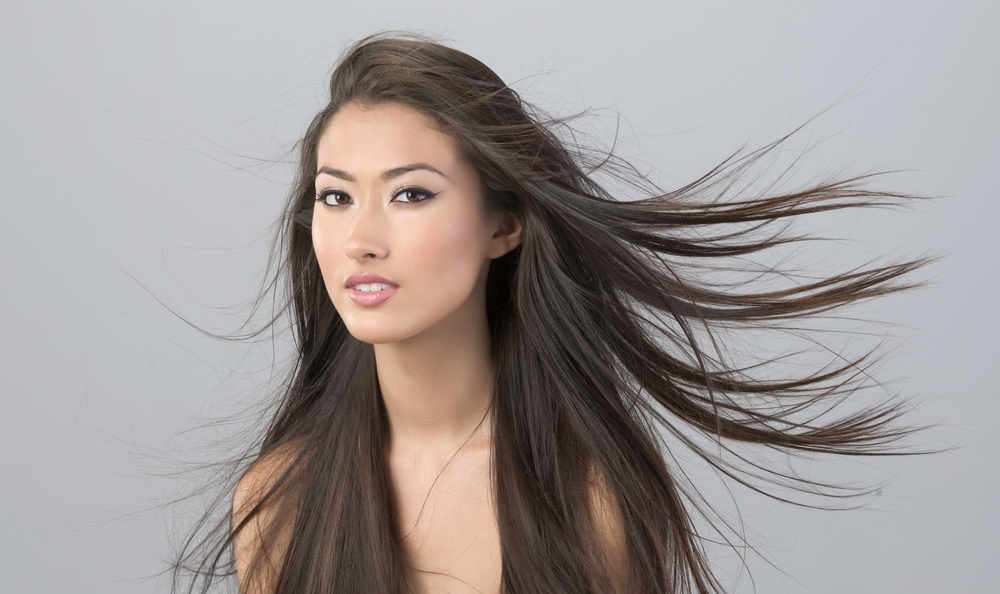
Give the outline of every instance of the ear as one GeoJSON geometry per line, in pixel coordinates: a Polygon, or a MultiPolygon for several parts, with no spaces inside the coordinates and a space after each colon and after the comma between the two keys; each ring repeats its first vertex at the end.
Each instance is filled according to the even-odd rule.
{"type": "Polygon", "coordinates": [[[490,240],[486,255],[489,258],[493,259],[498,258],[512,250],[521,243],[522,231],[521,221],[514,215],[510,212],[501,214],[496,220],[493,227],[493,234],[490,240]]]}

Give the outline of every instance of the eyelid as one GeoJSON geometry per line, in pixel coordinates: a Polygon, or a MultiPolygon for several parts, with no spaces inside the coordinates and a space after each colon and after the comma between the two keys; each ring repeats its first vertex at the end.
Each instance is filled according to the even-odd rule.
{"type": "Polygon", "coordinates": [[[407,185],[399,188],[392,193],[390,202],[397,202],[396,198],[402,193],[409,191],[427,196],[423,200],[419,200],[415,202],[400,202],[406,204],[415,204],[427,201],[435,197],[440,192],[432,192],[421,186],[407,185]]]}
{"type": "Polygon", "coordinates": [[[346,191],[330,188],[329,189],[325,189],[317,193],[315,198],[316,202],[321,201],[327,206],[334,207],[345,206],[342,204],[331,204],[326,200],[328,196],[335,195],[340,195],[345,197],[352,201],[351,197],[346,191]]]}

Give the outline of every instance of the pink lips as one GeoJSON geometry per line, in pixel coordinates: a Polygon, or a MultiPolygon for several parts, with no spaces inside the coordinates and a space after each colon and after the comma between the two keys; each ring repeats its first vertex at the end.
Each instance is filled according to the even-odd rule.
{"type": "Polygon", "coordinates": [[[356,304],[364,306],[374,306],[382,303],[391,297],[398,290],[398,285],[385,278],[372,273],[365,272],[352,275],[345,280],[345,285],[348,295],[356,304]],[[356,289],[355,286],[361,284],[370,284],[377,283],[389,285],[389,288],[375,291],[361,291],[356,289]]]}

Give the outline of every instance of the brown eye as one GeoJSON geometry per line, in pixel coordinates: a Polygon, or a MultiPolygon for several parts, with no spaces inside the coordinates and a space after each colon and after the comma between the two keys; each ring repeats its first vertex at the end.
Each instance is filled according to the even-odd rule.
{"type": "Polygon", "coordinates": [[[334,190],[326,190],[316,196],[316,201],[323,201],[328,206],[340,206],[352,203],[351,202],[351,198],[346,193],[334,190]]]}
{"type": "Polygon", "coordinates": [[[393,201],[412,204],[424,201],[434,197],[436,194],[422,188],[416,187],[409,187],[398,190],[393,197],[393,201]]]}

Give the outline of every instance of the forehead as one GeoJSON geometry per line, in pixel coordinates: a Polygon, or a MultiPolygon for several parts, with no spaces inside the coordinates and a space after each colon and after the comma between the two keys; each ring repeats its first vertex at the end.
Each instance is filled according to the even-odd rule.
{"type": "Polygon", "coordinates": [[[464,166],[455,141],[450,135],[444,133],[433,119],[411,107],[396,103],[387,103],[368,107],[353,103],[343,106],[329,121],[320,137],[317,149],[317,167],[330,166],[359,175],[383,171],[411,163],[426,162],[445,172],[464,166]]]}

